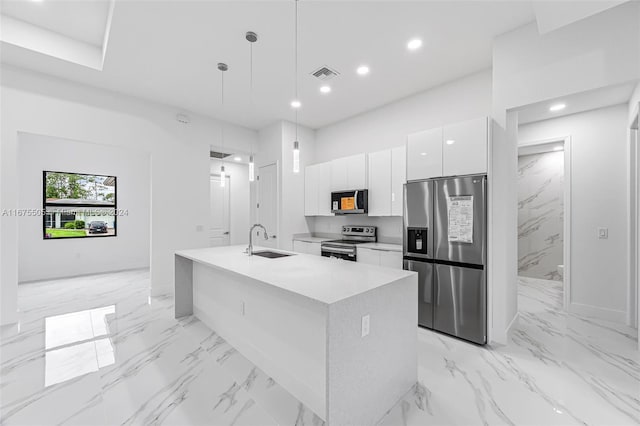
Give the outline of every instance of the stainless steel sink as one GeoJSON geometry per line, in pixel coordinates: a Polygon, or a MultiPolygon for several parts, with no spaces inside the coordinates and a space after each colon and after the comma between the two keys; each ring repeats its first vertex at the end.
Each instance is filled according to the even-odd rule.
{"type": "Polygon", "coordinates": [[[293,255],[291,254],[264,250],[262,251],[255,251],[254,250],[253,255],[272,259],[274,258],[278,258],[285,257],[293,255]]]}

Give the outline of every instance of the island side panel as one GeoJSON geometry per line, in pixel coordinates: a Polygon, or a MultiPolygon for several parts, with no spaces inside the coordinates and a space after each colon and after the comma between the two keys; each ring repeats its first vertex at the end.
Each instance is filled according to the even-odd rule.
{"type": "Polygon", "coordinates": [[[174,277],[175,297],[175,318],[179,318],[185,316],[193,314],[193,262],[192,260],[176,254],[175,257],[175,273],[174,277]]]}
{"type": "Polygon", "coordinates": [[[327,305],[232,272],[214,268],[195,262],[193,267],[194,279],[194,315],[202,321],[258,367],[324,420],[326,404],[325,396],[326,382],[326,327],[327,305]]]}
{"type": "Polygon", "coordinates": [[[417,383],[417,322],[418,300],[417,275],[412,275],[387,285],[330,305],[327,335],[327,414],[328,426],[353,425],[374,425],[417,383]],[[369,334],[362,338],[362,318],[369,314],[369,334]]]}

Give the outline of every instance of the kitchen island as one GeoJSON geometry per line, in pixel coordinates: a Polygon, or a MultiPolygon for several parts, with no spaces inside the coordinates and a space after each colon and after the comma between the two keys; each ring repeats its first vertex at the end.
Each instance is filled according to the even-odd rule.
{"type": "Polygon", "coordinates": [[[417,273],[362,264],[311,255],[282,252],[292,255],[273,259],[245,254],[243,245],[178,251],[175,256],[175,318],[193,314],[226,340],[247,358],[311,409],[329,425],[374,425],[417,382],[417,273]]]}

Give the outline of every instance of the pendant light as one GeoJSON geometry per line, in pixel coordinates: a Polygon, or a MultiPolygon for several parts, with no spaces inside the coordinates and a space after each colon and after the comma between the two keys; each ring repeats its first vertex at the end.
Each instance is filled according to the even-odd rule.
{"type": "MultiPolygon", "coordinates": [[[[252,91],[253,87],[253,60],[252,53],[253,43],[257,42],[259,36],[254,32],[250,31],[246,33],[246,39],[249,43],[250,47],[250,89],[251,97],[253,100],[253,95],[252,91]]],[[[251,142],[251,151],[249,159],[249,171],[248,169],[249,177],[249,181],[252,182],[255,180],[255,167],[253,151],[253,142],[251,142]]]]}
{"type": "Polygon", "coordinates": [[[295,87],[295,99],[291,104],[295,111],[295,140],[293,144],[293,173],[299,173],[300,169],[299,154],[298,127],[298,110],[301,104],[298,98],[298,0],[295,0],[295,34],[294,53],[295,63],[294,67],[295,87]]]}
{"type": "MultiPolygon", "coordinates": [[[[227,64],[223,63],[218,63],[218,68],[221,72],[221,106],[224,107],[224,74],[228,69],[227,64]]],[[[220,187],[225,187],[226,181],[226,176],[224,164],[224,160],[221,158],[220,177],[221,181],[220,182],[220,187]]],[[[221,125],[221,138],[222,152],[224,152],[224,123],[222,120],[221,125]]]]}

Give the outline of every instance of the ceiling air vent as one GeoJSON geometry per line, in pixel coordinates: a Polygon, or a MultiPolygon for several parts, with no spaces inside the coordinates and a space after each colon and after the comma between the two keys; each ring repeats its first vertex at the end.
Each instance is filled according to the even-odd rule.
{"type": "Polygon", "coordinates": [[[339,75],[340,74],[336,71],[325,66],[324,66],[311,73],[313,76],[323,81],[327,81],[330,80],[339,75]]]}
{"type": "Polygon", "coordinates": [[[215,151],[210,151],[210,158],[223,159],[228,157],[232,155],[233,154],[228,153],[224,153],[215,151]]]}

